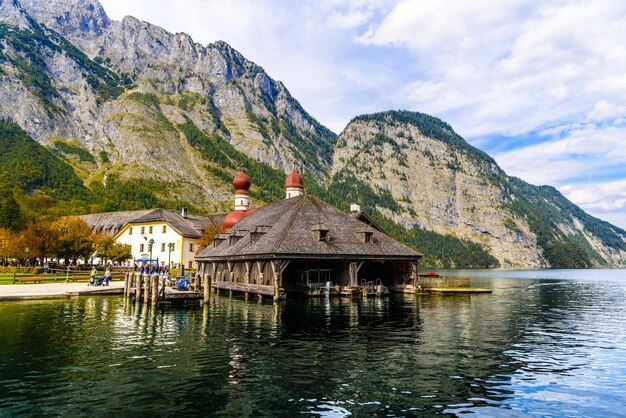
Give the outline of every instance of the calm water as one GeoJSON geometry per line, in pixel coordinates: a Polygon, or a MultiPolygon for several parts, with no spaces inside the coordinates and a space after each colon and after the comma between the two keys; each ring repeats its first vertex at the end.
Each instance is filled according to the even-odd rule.
{"type": "Polygon", "coordinates": [[[492,295],[427,296],[361,300],[291,300],[278,304],[215,297],[210,306],[150,310],[143,305],[125,304],[122,297],[97,297],[58,301],[0,303],[0,416],[298,416],[404,416],[475,413],[484,416],[513,416],[531,413],[543,416],[626,416],[626,270],[565,271],[462,272],[473,277],[472,285],[493,288],[492,295]]]}

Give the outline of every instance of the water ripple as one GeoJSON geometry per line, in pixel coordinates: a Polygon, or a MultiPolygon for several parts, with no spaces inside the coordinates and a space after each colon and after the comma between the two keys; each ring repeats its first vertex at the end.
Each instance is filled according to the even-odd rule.
{"type": "Polygon", "coordinates": [[[85,298],[60,301],[0,304],[0,416],[66,415],[75,416],[123,416],[140,414],[159,416],[292,416],[302,414],[333,417],[354,416],[401,416],[478,413],[489,416],[519,416],[532,413],[547,416],[619,416],[626,401],[626,301],[625,275],[606,281],[559,272],[556,278],[496,276],[491,272],[476,279],[475,285],[494,289],[493,295],[468,295],[401,297],[361,300],[333,299],[290,301],[278,305],[218,297],[205,307],[154,309],[115,297],[85,298]]]}

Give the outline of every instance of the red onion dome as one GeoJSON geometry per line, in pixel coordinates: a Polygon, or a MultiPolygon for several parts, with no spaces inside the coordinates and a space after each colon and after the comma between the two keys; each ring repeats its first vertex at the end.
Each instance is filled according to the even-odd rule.
{"type": "Polygon", "coordinates": [[[247,211],[232,211],[226,215],[222,224],[220,228],[220,232],[225,232],[227,231],[240,221],[248,215],[247,211]]]}
{"type": "Polygon", "coordinates": [[[249,176],[242,172],[239,172],[234,178],[232,183],[235,188],[237,192],[247,192],[251,185],[251,181],[249,177],[249,176]]]}
{"type": "Polygon", "coordinates": [[[302,178],[298,172],[294,169],[287,177],[285,183],[285,188],[304,188],[303,182],[302,178]]]}
{"type": "Polygon", "coordinates": [[[222,225],[220,227],[220,233],[226,232],[245,217],[256,211],[256,207],[245,211],[239,210],[233,211],[227,214],[223,221],[222,225]]]}

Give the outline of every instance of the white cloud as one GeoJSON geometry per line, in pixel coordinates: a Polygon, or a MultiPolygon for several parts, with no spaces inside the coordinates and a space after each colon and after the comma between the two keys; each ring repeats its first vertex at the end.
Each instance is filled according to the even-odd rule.
{"type": "Polygon", "coordinates": [[[561,192],[570,200],[577,203],[583,210],[595,216],[606,220],[625,229],[626,229],[626,180],[617,180],[609,182],[571,184],[565,185],[560,188],[561,192]]]}
{"type": "Polygon", "coordinates": [[[626,152],[623,145],[626,134],[626,128],[610,126],[603,128],[598,128],[594,126],[587,126],[580,129],[569,131],[565,137],[515,149],[502,153],[498,153],[493,156],[505,171],[535,184],[542,184],[561,185],[573,180],[588,177],[603,177],[602,169],[610,167],[626,167],[626,152]]]}
{"type": "Polygon", "coordinates": [[[621,117],[626,116],[626,107],[613,103],[609,102],[605,100],[599,100],[594,106],[591,112],[588,113],[587,116],[590,120],[597,121],[601,121],[612,120],[617,119],[621,117]]]}
{"type": "Polygon", "coordinates": [[[515,135],[571,121],[591,113],[595,104],[602,100],[618,103],[626,97],[626,86],[623,80],[626,54],[622,39],[626,39],[626,3],[613,1],[558,1],[545,3],[523,0],[502,2],[497,0],[457,1],[442,3],[407,0],[400,2],[381,22],[364,33],[359,41],[371,45],[390,45],[406,47],[413,52],[416,65],[428,66],[426,78],[406,83],[407,97],[417,108],[430,107],[444,117],[452,113],[454,120],[448,120],[464,135],[472,137],[495,133],[515,135]],[[433,79],[453,93],[443,93],[441,99],[421,95],[420,82],[432,83],[433,79]],[[476,119],[489,122],[475,125],[476,119]]]}

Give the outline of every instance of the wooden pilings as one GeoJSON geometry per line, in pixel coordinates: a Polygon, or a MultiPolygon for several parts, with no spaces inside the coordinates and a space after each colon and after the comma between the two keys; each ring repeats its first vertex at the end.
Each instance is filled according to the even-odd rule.
{"type": "Polygon", "coordinates": [[[151,286],[150,284],[151,292],[151,303],[153,306],[157,304],[158,298],[158,289],[159,277],[157,276],[152,276],[151,279],[151,286]]]}
{"type": "Polygon", "coordinates": [[[138,274],[135,279],[135,297],[137,301],[140,301],[141,299],[143,283],[142,276],[138,274]]]}
{"type": "Polygon", "coordinates": [[[203,299],[204,303],[208,303],[210,300],[211,283],[211,279],[209,274],[205,274],[203,278],[203,299]]]}
{"type": "Polygon", "coordinates": [[[126,274],[126,280],[124,288],[125,296],[129,299],[133,297],[137,303],[143,302],[144,305],[156,305],[162,302],[182,302],[203,300],[202,292],[204,287],[211,290],[211,280],[209,276],[209,285],[202,286],[203,282],[203,278],[199,276],[194,278],[190,277],[191,286],[189,291],[178,291],[174,285],[175,279],[164,276],[156,275],[145,275],[138,272],[126,274]]]}
{"type": "Polygon", "coordinates": [[[130,290],[131,288],[134,275],[132,272],[127,272],[125,278],[124,290],[124,294],[125,298],[130,298],[130,290]]]}
{"type": "Polygon", "coordinates": [[[150,277],[149,275],[145,275],[143,276],[144,288],[144,295],[143,302],[147,304],[150,299],[151,288],[150,283],[150,277]]]}

